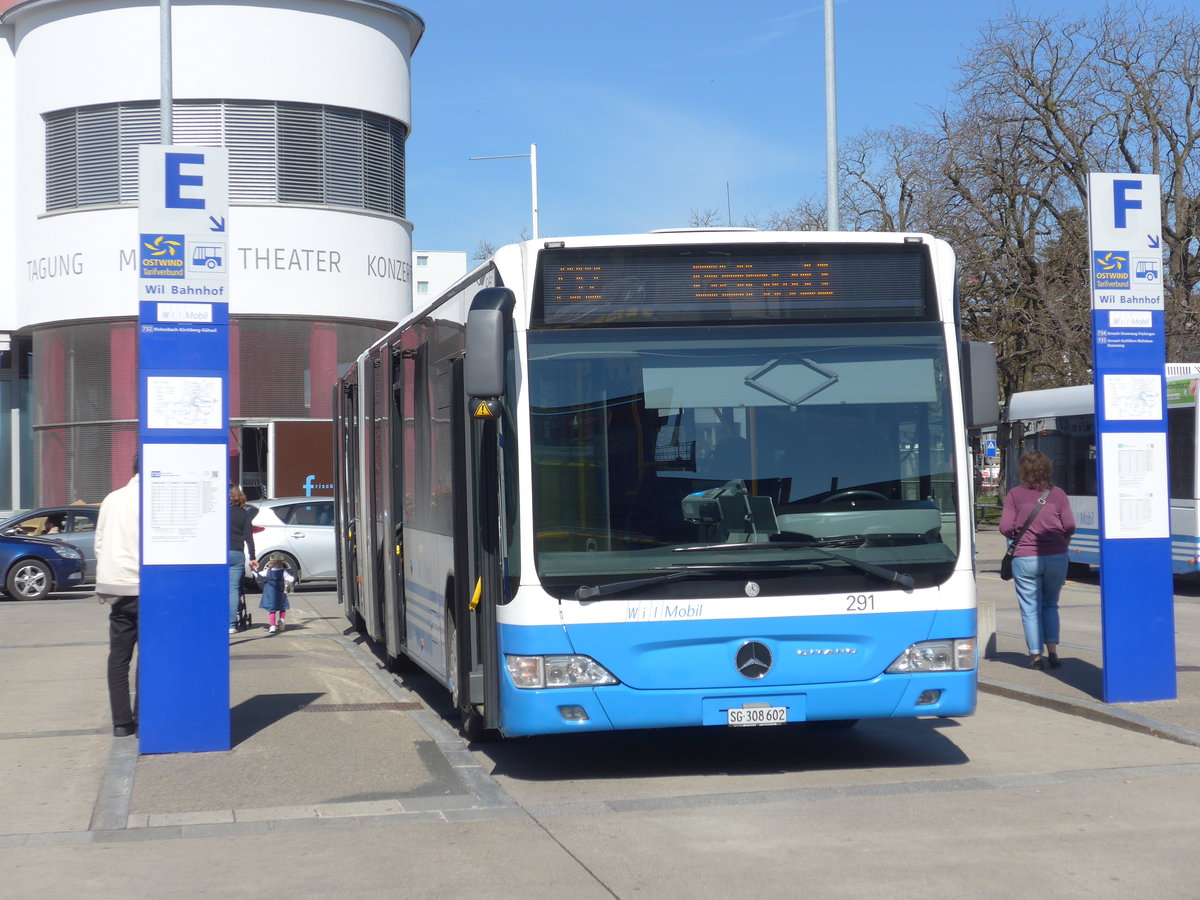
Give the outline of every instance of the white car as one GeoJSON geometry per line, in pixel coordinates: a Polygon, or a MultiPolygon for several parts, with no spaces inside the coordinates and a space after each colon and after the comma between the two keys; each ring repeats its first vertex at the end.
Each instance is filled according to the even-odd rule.
{"type": "Polygon", "coordinates": [[[334,502],[332,498],[306,497],[293,497],[251,501],[248,506],[257,510],[253,523],[256,557],[262,567],[271,556],[279,556],[297,581],[335,580],[337,575],[334,527],[334,502]]]}

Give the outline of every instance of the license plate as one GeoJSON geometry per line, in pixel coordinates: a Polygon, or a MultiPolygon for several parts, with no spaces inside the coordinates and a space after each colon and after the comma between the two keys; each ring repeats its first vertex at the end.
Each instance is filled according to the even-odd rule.
{"type": "Polygon", "coordinates": [[[763,726],[783,724],[787,722],[787,707],[781,706],[749,705],[727,709],[727,724],[731,726],[763,726]]]}

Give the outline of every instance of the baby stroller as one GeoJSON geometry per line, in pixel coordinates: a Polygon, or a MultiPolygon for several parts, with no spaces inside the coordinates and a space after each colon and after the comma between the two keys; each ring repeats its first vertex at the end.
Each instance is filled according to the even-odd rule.
{"type": "Polygon", "coordinates": [[[239,632],[247,630],[252,625],[252,620],[250,612],[246,602],[246,589],[245,580],[243,579],[239,582],[238,591],[238,601],[236,617],[236,628],[239,632]]]}

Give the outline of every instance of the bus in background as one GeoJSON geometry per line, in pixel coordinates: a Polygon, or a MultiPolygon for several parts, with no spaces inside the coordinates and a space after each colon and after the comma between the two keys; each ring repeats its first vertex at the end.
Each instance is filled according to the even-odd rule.
{"type": "Polygon", "coordinates": [[[352,623],[384,647],[391,663],[419,666],[448,688],[469,737],[491,730],[506,736],[676,726],[756,726],[812,721],[850,723],[861,718],[969,715],[976,704],[976,590],[973,567],[972,476],[965,431],[999,419],[994,354],[988,345],[960,343],[953,252],[945,242],[920,234],[832,234],[706,230],[534,241],[508,246],[363,353],[335,389],[340,598],[352,623]]]}
{"type": "MultiPolygon", "coordinates": [[[[1071,564],[1080,572],[1084,566],[1099,566],[1099,530],[1093,385],[1084,385],[1015,393],[1009,400],[1007,450],[1005,457],[1006,487],[1016,484],[1016,461],[1022,453],[1036,449],[1046,453],[1054,463],[1054,480],[1068,495],[1078,527],[1069,549],[1071,564]]],[[[1200,381],[1200,364],[1166,364],[1168,459],[1172,567],[1175,575],[1200,572],[1200,525],[1197,518],[1197,423],[1196,408],[1197,386],[1200,381]]]]}

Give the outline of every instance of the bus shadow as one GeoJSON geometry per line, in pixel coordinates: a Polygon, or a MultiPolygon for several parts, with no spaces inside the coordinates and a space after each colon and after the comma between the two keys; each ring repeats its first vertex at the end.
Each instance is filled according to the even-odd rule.
{"type": "MultiPolygon", "coordinates": [[[[531,782],[575,780],[640,779],[703,775],[758,775],[859,769],[960,766],[971,761],[950,736],[961,724],[952,719],[865,719],[849,729],[820,723],[798,723],[781,726],[740,728],[698,727],[533,736],[472,742],[469,748],[490,758],[493,773],[531,782]]],[[[408,668],[393,674],[431,710],[457,731],[461,726],[460,716],[451,704],[448,692],[424,671],[408,668]]],[[[375,642],[349,629],[346,636],[368,649],[383,667],[384,652],[375,642]]]]}
{"type": "Polygon", "coordinates": [[[958,766],[970,762],[967,756],[944,732],[961,726],[952,720],[938,719],[865,720],[852,728],[838,728],[809,723],[753,728],[684,728],[529,737],[471,746],[492,760],[494,774],[532,782],[570,780],[649,779],[668,777],[773,775],[806,772],[958,766]]]}

